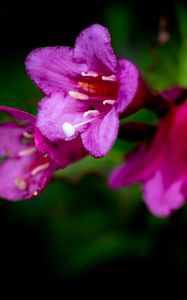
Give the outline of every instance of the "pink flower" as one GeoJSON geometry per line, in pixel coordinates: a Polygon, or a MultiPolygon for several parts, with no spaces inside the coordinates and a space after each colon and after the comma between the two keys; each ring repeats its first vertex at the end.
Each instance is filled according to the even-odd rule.
{"type": "Polygon", "coordinates": [[[17,120],[0,124],[0,156],[3,161],[0,166],[0,197],[12,201],[25,199],[29,199],[37,195],[45,188],[52,176],[55,170],[60,167],[63,168],[86,155],[85,149],[83,147],[81,142],[77,139],[76,141],[53,143],[44,138],[37,128],[35,126],[36,118],[28,113],[17,109],[1,106],[0,110],[17,120]]]}
{"type": "Polygon", "coordinates": [[[140,107],[143,99],[142,94],[141,78],[138,70],[133,63],[123,58],[117,58],[113,51],[108,30],[100,25],[96,24],[82,31],[76,40],[74,48],[64,47],[49,47],[37,49],[30,53],[26,60],[26,67],[29,75],[36,84],[47,96],[39,103],[39,111],[37,121],[37,126],[43,135],[52,141],[71,141],[79,138],[82,142],[86,150],[94,157],[100,157],[106,155],[111,148],[118,134],[119,122],[119,115],[127,109],[133,102],[140,107]]]}
{"type": "MultiPolygon", "coordinates": [[[[126,157],[126,163],[113,171],[109,180],[110,186],[114,188],[117,188],[140,182],[143,189],[144,200],[150,212],[160,217],[164,217],[170,215],[175,210],[181,207],[186,202],[187,194],[187,112],[187,101],[185,101],[178,105],[171,105],[170,111],[161,120],[158,126],[156,134],[152,139],[144,142],[126,157]]],[[[168,101],[173,100],[170,93],[169,95],[169,100],[166,92],[165,95],[168,101]]]]}
{"type": "Polygon", "coordinates": [[[57,167],[49,158],[42,155],[36,149],[34,142],[34,131],[35,117],[23,111],[17,109],[1,106],[0,110],[5,112],[18,121],[24,122],[22,125],[14,121],[2,123],[0,126],[0,155],[3,161],[0,166],[0,197],[12,201],[25,199],[29,199],[37,195],[43,190],[51,178],[57,167]]]}

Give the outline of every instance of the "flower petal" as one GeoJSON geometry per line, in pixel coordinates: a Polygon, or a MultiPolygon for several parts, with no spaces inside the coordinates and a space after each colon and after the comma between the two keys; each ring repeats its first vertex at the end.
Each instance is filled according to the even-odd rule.
{"type": "Polygon", "coordinates": [[[187,89],[177,86],[169,88],[165,90],[164,90],[157,95],[157,96],[161,96],[165,100],[170,103],[174,103],[182,98],[186,97],[187,93],[187,89]]]}
{"type": "Polygon", "coordinates": [[[31,128],[30,129],[30,125],[26,125],[22,126],[13,122],[5,122],[7,123],[0,124],[0,156],[9,157],[17,157],[19,152],[24,150],[28,148],[29,147],[34,146],[33,139],[30,139],[26,141],[23,134],[25,132],[29,132],[31,128]]]}
{"type": "Polygon", "coordinates": [[[116,69],[117,63],[117,59],[115,55],[111,46],[111,41],[109,32],[106,28],[98,24],[95,24],[82,31],[76,40],[75,47],[74,51],[75,57],[78,61],[86,63],[89,67],[91,71],[95,71],[103,75],[109,75],[114,73],[116,69]]]}
{"type": "MultiPolygon", "coordinates": [[[[73,125],[86,120],[83,117],[83,113],[88,110],[89,103],[83,101],[79,101],[72,99],[69,97],[64,97],[60,94],[55,94],[48,98],[44,98],[40,103],[39,107],[39,111],[36,125],[39,129],[43,135],[52,141],[57,141],[61,139],[69,140],[73,138],[67,137],[64,132],[62,127],[64,123],[68,122],[73,125]]],[[[75,135],[74,134],[73,139],[77,135],[79,131],[83,130],[86,126],[82,126],[78,128],[77,127],[75,135]]]]}
{"type": "Polygon", "coordinates": [[[9,159],[0,165],[0,175],[1,179],[0,184],[0,197],[10,201],[14,201],[26,199],[29,199],[33,197],[43,190],[46,185],[50,179],[55,169],[55,164],[49,164],[49,167],[42,171],[38,172],[32,176],[31,175],[30,169],[32,165],[36,160],[40,158],[39,154],[37,153],[34,155],[26,156],[19,159],[9,159]]]}
{"type": "Polygon", "coordinates": [[[117,111],[119,112],[123,112],[127,107],[134,99],[136,95],[139,91],[137,90],[141,87],[139,86],[140,80],[140,75],[139,71],[135,65],[131,62],[125,59],[118,59],[119,70],[118,73],[118,81],[119,85],[118,98],[117,111]]]}
{"type": "Polygon", "coordinates": [[[81,75],[81,72],[87,72],[87,68],[86,65],[75,62],[73,58],[73,48],[65,47],[46,47],[44,48],[39,48],[32,51],[28,56],[25,63],[27,71],[30,77],[39,88],[47,95],[56,92],[64,92],[66,93],[71,90],[74,90],[76,86],[75,78],[81,75]]]}
{"type": "Polygon", "coordinates": [[[99,118],[96,120],[86,129],[81,134],[82,141],[84,146],[89,153],[94,157],[101,157],[107,154],[110,150],[117,137],[118,132],[119,124],[118,116],[116,111],[114,108],[108,112],[103,118],[99,118]]]}
{"type": "Polygon", "coordinates": [[[173,211],[179,208],[183,205],[185,201],[185,197],[182,193],[181,189],[183,182],[183,180],[174,181],[174,182],[169,185],[166,189],[164,185],[164,180],[161,172],[157,171],[154,176],[143,185],[144,197],[145,202],[151,212],[157,216],[161,217],[165,217],[170,215],[173,211]]]}
{"type": "Polygon", "coordinates": [[[64,168],[68,165],[79,160],[88,154],[82,144],[80,137],[77,137],[77,138],[70,141],[51,142],[43,136],[37,128],[35,130],[35,144],[37,148],[41,153],[46,154],[51,158],[51,160],[55,162],[60,168],[64,168]]]}
{"type": "Polygon", "coordinates": [[[0,106],[0,111],[7,113],[10,117],[14,118],[20,121],[27,121],[33,123],[35,123],[36,117],[24,111],[18,109],[5,106],[0,106]]]}
{"type": "Polygon", "coordinates": [[[137,182],[142,179],[143,176],[146,169],[144,167],[145,160],[147,153],[147,149],[145,144],[143,144],[137,148],[127,156],[127,161],[123,164],[115,169],[114,169],[109,178],[109,183],[110,187],[115,188],[119,188],[123,187],[127,185],[133,184],[137,182]]]}

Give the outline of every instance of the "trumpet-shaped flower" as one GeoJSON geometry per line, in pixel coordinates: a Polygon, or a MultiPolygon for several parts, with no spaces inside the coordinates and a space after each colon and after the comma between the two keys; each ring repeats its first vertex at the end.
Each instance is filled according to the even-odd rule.
{"type": "Polygon", "coordinates": [[[4,106],[0,106],[0,110],[6,113],[15,120],[0,124],[0,155],[1,159],[0,172],[0,197],[12,201],[25,199],[29,199],[37,195],[43,190],[51,178],[54,172],[58,167],[63,168],[85,156],[86,152],[80,140],[65,142],[53,143],[44,138],[35,125],[36,120],[35,116],[20,110],[4,106]]]}
{"type": "Polygon", "coordinates": [[[3,111],[16,120],[16,121],[5,122],[0,125],[0,156],[2,161],[0,167],[0,197],[12,201],[32,198],[42,191],[49,181],[57,167],[49,158],[39,153],[34,143],[34,135],[35,117],[23,111],[17,109],[1,106],[0,111],[3,111]]]}
{"type": "Polygon", "coordinates": [[[62,141],[71,141],[77,138],[81,140],[86,150],[94,157],[101,157],[108,153],[112,146],[117,136],[119,125],[119,114],[123,113],[130,106],[141,107],[143,96],[142,81],[140,74],[136,66],[131,62],[123,58],[117,58],[113,51],[108,30],[101,25],[95,24],[86,29],[77,37],[74,48],[64,47],[52,47],[40,48],[35,50],[29,54],[26,60],[26,67],[29,75],[39,88],[44,92],[46,96],[39,104],[39,111],[37,121],[37,126],[43,135],[53,142],[62,141]]]}
{"type": "Polygon", "coordinates": [[[139,182],[142,184],[145,203],[150,211],[154,214],[161,217],[168,216],[175,210],[181,207],[186,202],[187,194],[187,122],[187,101],[185,101],[178,105],[172,105],[170,110],[161,120],[158,126],[156,134],[151,140],[143,143],[131,153],[127,155],[126,163],[113,171],[109,180],[110,186],[116,188],[139,182]]]}

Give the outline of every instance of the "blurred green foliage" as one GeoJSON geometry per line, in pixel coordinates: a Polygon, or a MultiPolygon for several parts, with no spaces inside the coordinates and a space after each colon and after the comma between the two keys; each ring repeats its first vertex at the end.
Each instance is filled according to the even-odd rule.
{"type": "MultiPolygon", "coordinates": [[[[124,256],[140,258],[149,257],[153,254],[157,243],[156,237],[160,231],[170,227],[170,219],[157,219],[149,214],[143,204],[139,187],[135,186],[115,191],[110,190],[107,186],[107,176],[114,167],[123,161],[124,153],[133,147],[124,141],[117,141],[112,151],[105,158],[96,160],[89,157],[56,173],[53,180],[44,192],[32,201],[14,203],[0,202],[0,208],[5,209],[7,219],[16,224],[18,220],[25,224],[39,223],[41,232],[46,244],[46,251],[45,255],[46,262],[62,277],[75,274],[124,256]]],[[[187,87],[187,11],[179,6],[177,10],[179,36],[170,32],[170,39],[166,43],[158,44],[158,35],[148,36],[141,32],[141,25],[134,23],[133,11],[130,6],[126,7],[121,4],[113,4],[107,6],[103,14],[103,22],[110,30],[114,47],[117,53],[134,61],[139,67],[145,78],[154,90],[159,90],[174,85],[181,85],[187,87]],[[136,33],[143,38],[139,39],[132,33],[136,33]]],[[[32,83],[26,74],[24,66],[24,55],[20,54],[3,63],[0,69],[0,97],[1,105],[7,105],[17,107],[33,113],[37,113],[37,103],[43,96],[32,83]]],[[[156,116],[144,109],[129,118],[134,120],[156,122],[156,116]]],[[[185,207],[181,214],[184,220],[187,215],[187,211],[185,207]]],[[[181,261],[187,266],[187,257],[181,261]]],[[[181,246],[180,250],[185,258],[185,252],[181,246]]],[[[185,225],[187,230],[187,221],[185,225]]]]}

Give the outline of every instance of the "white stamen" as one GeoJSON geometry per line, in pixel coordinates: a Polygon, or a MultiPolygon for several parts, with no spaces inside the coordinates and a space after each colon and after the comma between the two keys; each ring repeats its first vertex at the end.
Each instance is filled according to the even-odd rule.
{"type": "Polygon", "coordinates": [[[18,154],[20,156],[25,156],[33,154],[37,151],[36,147],[31,147],[25,150],[19,151],[18,154]]]}
{"type": "Polygon", "coordinates": [[[109,81],[116,81],[116,76],[115,75],[111,75],[109,76],[102,76],[102,80],[109,81]]]}
{"type": "Polygon", "coordinates": [[[104,100],[103,103],[104,105],[108,104],[112,105],[117,101],[113,100],[104,100]]]}
{"type": "Polygon", "coordinates": [[[15,186],[19,188],[19,189],[23,191],[24,190],[25,190],[27,186],[27,182],[25,180],[18,178],[16,178],[14,182],[15,186]]]}
{"type": "Polygon", "coordinates": [[[32,194],[35,196],[39,195],[38,194],[38,192],[36,191],[32,194]]]}
{"type": "Polygon", "coordinates": [[[69,137],[73,136],[75,132],[75,129],[83,125],[85,125],[89,123],[90,123],[98,118],[98,116],[95,117],[76,124],[74,125],[70,124],[72,123],[65,122],[62,126],[62,128],[66,136],[69,137]]]}
{"type": "Polygon", "coordinates": [[[88,77],[86,76],[93,77],[98,77],[98,74],[97,73],[93,71],[89,71],[89,72],[84,73],[86,72],[81,72],[81,75],[84,77],[88,77]]]}
{"type": "Polygon", "coordinates": [[[70,137],[74,135],[75,131],[74,127],[71,123],[65,122],[64,124],[63,122],[62,128],[64,132],[67,137],[70,137]]]}
{"type": "Polygon", "coordinates": [[[79,100],[88,100],[89,98],[89,96],[85,94],[75,91],[69,91],[69,94],[70,96],[79,100]]]}
{"type": "Polygon", "coordinates": [[[49,167],[49,163],[45,163],[45,164],[37,166],[37,167],[32,170],[31,175],[33,176],[37,174],[37,173],[46,169],[49,167]]]}
{"type": "Polygon", "coordinates": [[[26,131],[24,131],[23,134],[24,137],[30,139],[31,139],[35,136],[33,134],[26,131]]]}
{"type": "Polygon", "coordinates": [[[83,118],[85,118],[89,115],[91,114],[92,115],[96,117],[97,116],[100,114],[98,110],[89,110],[83,113],[83,118]]]}

